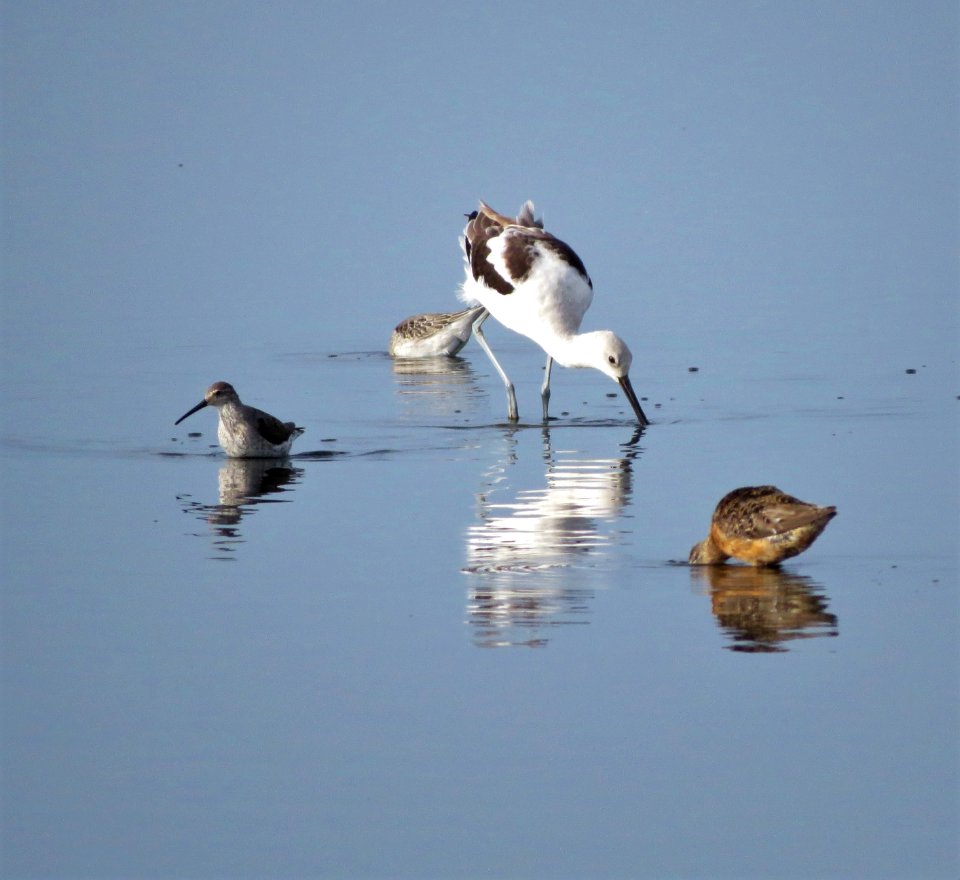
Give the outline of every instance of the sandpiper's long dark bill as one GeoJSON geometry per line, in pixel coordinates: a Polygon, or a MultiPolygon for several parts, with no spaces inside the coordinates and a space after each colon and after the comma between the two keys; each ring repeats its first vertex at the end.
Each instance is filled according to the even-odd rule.
{"type": "Polygon", "coordinates": [[[599,370],[620,384],[641,428],[649,424],[628,377],[633,356],[624,341],[611,331],[580,332],[581,322],[593,299],[592,282],[581,259],[570,246],[543,229],[543,222],[535,217],[533,204],[529,201],[524,204],[515,220],[494,211],[484,203],[469,215],[461,242],[466,262],[466,276],[461,295],[464,302],[481,304],[485,309],[474,322],[473,333],[500,376],[508,394],[508,419],[515,421],[518,415],[514,386],[492,352],[482,332],[482,325],[490,314],[507,327],[535,341],[548,355],[541,391],[543,418],[547,422],[552,361],[566,367],[591,367],[599,370]]]}
{"type": "Polygon", "coordinates": [[[210,406],[206,400],[203,400],[186,413],[176,420],[175,425],[178,425],[187,418],[201,409],[210,406]]]}
{"type": "Polygon", "coordinates": [[[294,440],[305,430],[291,422],[284,422],[261,410],[242,404],[233,386],[221,381],[213,384],[207,389],[203,400],[178,419],[175,424],[179,424],[191,415],[208,406],[216,407],[219,415],[218,440],[228,456],[236,458],[281,458],[288,454],[294,440]]]}
{"type": "Polygon", "coordinates": [[[733,557],[757,566],[771,566],[801,553],[816,540],[837,512],[835,506],[816,506],[783,492],[773,485],[737,488],[723,497],[714,510],[707,538],[694,546],[689,553],[689,563],[697,565],[720,564],[733,557]]]}

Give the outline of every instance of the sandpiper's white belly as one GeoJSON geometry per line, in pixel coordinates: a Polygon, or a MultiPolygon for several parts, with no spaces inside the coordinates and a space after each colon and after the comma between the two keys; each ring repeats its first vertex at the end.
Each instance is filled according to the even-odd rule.
{"type": "Polygon", "coordinates": [[[271,443],[260,435],[253,424],[247,419],[237,417],[228,407],[221,407],[218,428],[218,440],[228,456],[235,458],[276,458],[285,457],[290,451],[293,441],[299,434],[295,433],[288,439],[280,444],[271,443]]]}

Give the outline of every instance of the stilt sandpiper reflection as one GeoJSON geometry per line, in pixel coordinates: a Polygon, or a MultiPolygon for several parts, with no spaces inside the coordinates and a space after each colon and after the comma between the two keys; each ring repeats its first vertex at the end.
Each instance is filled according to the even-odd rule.
{"type": "Polygon", "coordinates": [[[516,219],[499,214],[480,201],[480,209],[469,214],[462,242],[466,261],[466,277],[460,297],[467,303],[479,303],[485,307],[474,323],[473,332],[506,386],[508,402],[508,420],[517,421],[518,411],[514,386],[492,352],[481,329],[489,313],[507,327],[531,339],[547,353],[545,376],[541,389],[543,420],[548,420],[551,370],[554,360],[564,367],[593,367],[619,383],[641,427],[649,424],[628,377],[633,356],[624,341],[608,330],[579,333],[580,325],[593,297],[592,282],[580,258],[571,247],[544,230],[541,221],[534,218],[534,205],[527,201],[516,219]]]}
{"type": "Polygon", "coordinates": [[[298,427],[292,422],[283,422],[271,415],[258,409],[242,404],[233,386],[226,382],[220,381],[213,384],[207,389],[203,400],[178,419],[176,425],[206,406],[214,406],[219,412],[218,438],[227,455],[234,458],[282,458],[288,454],[294,440],[303,433],[304,428],[298,427]]]}
{"type": "Polygon", "coordinates": [[[713,514],[708,537],[691,549],[688,561],[692,564],[718,564],[734,557],[757,566],[775,565],[804,551],[814,542],[837,512],[834,506],[821,507],[797,499],[772,486],[738,488],[728,493],[718,504],[713,514]]]}
{"type": "Polygon", "coordinates": [[[424,313],[407,318],[398,324],[391,335],[388,349],[390,356],[406,358],[425,358],[456,355],[471,338],[473,324],[483,310],[483,306],[474,306],[455,313],[424,313]]]}

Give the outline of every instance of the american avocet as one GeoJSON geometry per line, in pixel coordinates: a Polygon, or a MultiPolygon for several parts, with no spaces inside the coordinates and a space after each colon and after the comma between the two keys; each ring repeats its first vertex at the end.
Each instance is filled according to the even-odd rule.
{"type": "Polygon", "coordinates": [[[541,392],[544,422],[548,417],[551,369],[554,360],[565,367],[594,367],[619,382],[641,426],[649,424],[627,375],[633,358],[627,345],[609,330],[578,333],[582,319],[593,298],[592,283],[583,264],[573,249],[542,228],[542,221],[534,219],[534,205],[527,201],[515,220],[497,213],[483,203],[470,215],[461,241],[466,259],[466,276],[461,295],[465,302],[479,302],[485,309],[474,322],[473,332],[503,381],[508,395],[508,420],[517,421],[518,412],[514,387],[483,336],[482,326],[489,314],[511,329],[534,340],[548,354],[541,392]]]}
{"type": "Polygon", "coordinates": [[[388,348],[389,354],[396,357],[411,358],[424,358],[456,355],[470,339],[473,324],[483,310],[483,306],[474,306],[455,313],[427,313],[411,316],[398,324],[391,335],[388,348]]]}
{"type": "Polygon", "coordinates": [[[227,455],[234,458],[281,458],[287,455],[294,440],[303,433],[304,428],[298,427],[292,422],[282,422],[274,416],[255,408],[242,404],[233,386],[221,381],[213,384],[207,389],[203,400],[178,419],[174,424],[178,424],[194,413],[207,406],[214,406],[219,412],[218,438],[227,455]]]}
{"type": "Polygon", "coordinates": [[[692,564],[718,564],[734,557],[757,566],[775,565],[804,551],[814,542],[837,512],[834,506],[822,507],[807,503],[785,493],[773,486],[741,487],[728,493],[718,504],[713,514],[707,539],[697,544],[691,550],[688,561],[692,564]]]}

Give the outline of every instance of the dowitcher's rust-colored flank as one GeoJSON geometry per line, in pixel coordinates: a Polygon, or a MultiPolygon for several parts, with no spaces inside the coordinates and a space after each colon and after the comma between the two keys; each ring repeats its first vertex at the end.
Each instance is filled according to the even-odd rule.
{"type": "Polygon", "coordinates": [[[774,486],[741,487],[727,494],[718,504],[713,514],[708,538],[691,548],[689,559],[690,564],[717,564],[733,557],[757,566],[775,565],[804,551],[813,543],[836,513],[835,506],[821,507],[800,500],[783,492],[774,486]]]}

